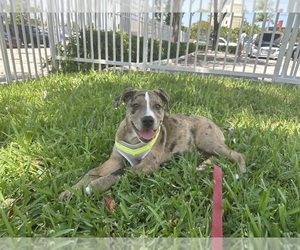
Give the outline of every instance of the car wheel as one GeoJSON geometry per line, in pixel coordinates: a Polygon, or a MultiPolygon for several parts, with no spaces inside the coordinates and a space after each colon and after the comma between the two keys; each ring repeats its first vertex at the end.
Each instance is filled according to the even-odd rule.
{"type": "Polygon", "coordinates": [[[36,39],[34,42],[34,48],[38,48],[38,43],[36,39]]]}
{"type": "Polygon", "coordinates": [[[250,49],[249,56],[251,58],[255,57],[253,56],[253,52],[252,49],[250,49]]]}
{"type": "Polygon", "coordinates": [[[293,51],[291,57],[291,58],[294,62],[295,58],[295,51],[293,51]]]}
{"type": "Polygon", "coordinates": [[[300,52],[298,50],[298,54],[296,54],[296,50],[294,50],[292,56],[292,60],[299,60],[300,56],[300,52]]]}

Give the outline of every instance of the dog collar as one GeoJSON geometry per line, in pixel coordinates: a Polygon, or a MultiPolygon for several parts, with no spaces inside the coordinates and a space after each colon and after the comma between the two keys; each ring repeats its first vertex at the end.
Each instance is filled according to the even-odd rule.
{"type": "Polygon", "coordinates": [[[150,142],[146,143],[141,142],[137,144],[132,145],[123,141],[115,141],[115,145],[119,153],[133,166],[137,164],[143,159],[145,158],[150,151],[157,140],[158,137],[160,132],[160,126],[155,136],[150,142]]]}

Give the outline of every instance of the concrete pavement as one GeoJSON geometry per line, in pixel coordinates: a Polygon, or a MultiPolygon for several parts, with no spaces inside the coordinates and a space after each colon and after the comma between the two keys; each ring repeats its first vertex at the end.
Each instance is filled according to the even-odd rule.
{"type": "MultiPolygon", "coordinates": [[[[205,54],[201,51],[196,54],[192,53],[187,56],[183,56],[178,59],[177,69],[184,72],[186,68],[190,71],[201,73],[206,73],[215,74],[213,73],[228,75],[228,74],[243,77],[263,78],[262,76],[269,78],[273,76],[277,60],[260,59],[244,57],[240,58],[236,58],[234,54],[226,54],[222,52],[215,53],[211,52],[205,54]]],[[[47,60],[51,57],[49,48],[45,48],[21,48],[7,49],[7,56],[12,79],[25,79],[47,75],[52,68],[47,64],[47,60]]],[[[0,53],[0,82],[5,82],[6,78],[4,64],[5,62],[0,53]]],[[[295,67],[296,66],[294,62],[290,61],[287,72],[291,73],[300,78],[300,69],[295,67]]],[[[176,66],[176,59],[168,60],[163,60],[159,62],[152,63],[158,65],[163,65],[168,67],[172,67],[176,66]]]]}

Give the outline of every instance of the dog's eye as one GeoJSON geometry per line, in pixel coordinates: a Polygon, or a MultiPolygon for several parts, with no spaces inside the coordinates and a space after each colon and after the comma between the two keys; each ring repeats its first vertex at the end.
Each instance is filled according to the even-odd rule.
{"type": "Polygon", "coordinates": [[[132,103],[132,108],[136,109],[140,106],[136,103],[134,103],[133,105],[132,103]]]}
{"type": "Polygon", "coordinates": [[[155,104],[155,109],[159,110],[160,109],[163,107],[159,104],[155,104]]]}

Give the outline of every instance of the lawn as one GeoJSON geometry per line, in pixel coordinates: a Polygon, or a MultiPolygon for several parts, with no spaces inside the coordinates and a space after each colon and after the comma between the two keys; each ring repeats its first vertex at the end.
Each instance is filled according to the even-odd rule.
{"type": "Polygon", "coordinates": [[[300,141],[300,88],[296,86],[268,84],[238,79],[215,77],[204,77],[194,74],[176,74],[91,72],[65,75],[56,75],[0,87],[0,236],[41,237],[211,237],[212,192],[213,184],[211,167],[203,172],[196,171],[196,167],[204,158],[195,152],[188,153],[163,165],[161,170],[152,176],[126,174],[113,188],[103,194],[97,193],[89,197],[79,190],[68,200],[58,200],[59,193],[74,184],[91,168],[107,160],[114,142],[114,134],[125,113],[124,105],[116,109],[112,108],[112,102],[126,87],[145,88],[162,88],[170,94],[170,105],[166,112],[204,115],[224,129],[228,146],[246,155],[248,173],[242,177],[236,165],[221,157],[217,164],[223,168],[223,223],[224,237],[300,237],[300,177],[299,173],[300,141]],[[109,209],[105,202],[109,198],[115,201],[115,209],[109,209]],[[234,128],[233,132],[226,132],[226,128],[234,128]],[[236,180],[236,173],[241,177],[236,180]]]}

